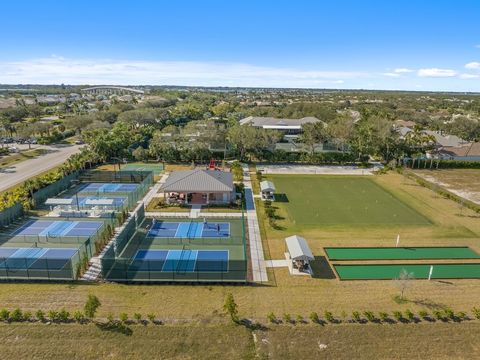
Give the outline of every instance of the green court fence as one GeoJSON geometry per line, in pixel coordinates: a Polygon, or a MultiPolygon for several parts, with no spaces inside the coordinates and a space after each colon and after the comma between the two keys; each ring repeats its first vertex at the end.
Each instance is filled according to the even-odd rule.
{"type": "Polygon", "coordinates": [[[17,203],[11,207],[5,209],[1,211],[0,212],[0,226],[7,226],[11,224],[24,215],[24,211],[23,207],[21,203],[17,203]]]}
{"type": "MultiPolygon", "coordinates": [[[[104,223],[104,225],[96,231],[96,233],[90,236],[60,236],[38,235],[24,235],[0,234],[0,246],[15,246],[15,244],[26,244],[27,246],[48,247],[53,247],[57,246],[62,247],[69,247],[69,245],[85,245],[87,253],[90,257],[97,253],[102,244],[106,243],[110,237],[110,234],[118,223],[115,218],[100,218],[104,223]]],[[[76,221],[80,218],[73,218],[64,217],[60,218],[53,218],[57,221],[76,221]]],[[[98,217],[94,219],[81,218],[82,221],[99,221],[98,217]]],[[[44,218],[28,218],[32,220],[46,219],[44,218]]]]}
{"type": "MultiPolygon", "coordinates": [[[[0,280],[4,281],[13,280],[44,281],[69,281],[76,280],[79,273],[79,267],[84,256],[88,256],[87,244],[83,244],[78,247],[78,251],[68,260],[62,268],[58,269],[58,260],[54,259],[42,259],[42,266],[31,267],[32,262],[32,258],[15,258],[15,266],[9,266],[8,258],[0,257],[0,264],[3,264],[0,268],[0,280]]],[[[56,246],[47,246],[51,248],[56,246]]]]}
{"type": "Polygon", "coordinates": [[[107,171],[92,171],[82,174],[79,178],[79,180],[85,182],[126,183],[134,183],[138,184],[137,188],[133,191],[127,192],[119,192],[109,193],[96,191],[81,191],[81,195],[93,195],[103,197],[110,193],[112,196],[122,196],[128,198],[124,205],[124,209],[130,209],[136,206],[139,200],[142,199],[154,182],[153,172],[149,171],[119,171],[115,172],[107,171]]]}
{"type": "MultiPolygon", "coordinates": [[[[144,266],[140,271],[136,265],[133,259],[117,259],[111,262],[110,270],[108,274],[107,279],[111,281],[124,282],[246,282],[247,268],[247,262],[244,260],[232,261],[231,259],[228,263],[228,269],[225,271],[206,272],[208,271],[182,271],[182,270],[167,272],[157,270],[162,268],[163,262],[154,260],[143,261],[144,266]]],[[[178,268],[182,268],[180,261],[178,268]]]]}
{"type": "Polygon", "coordinates": [[[51,184],[33,193],[33,201],[35,205],[42,203],[48,199],[57,195],[61,192],[67,189],[72,186],[72,181],[77,179],[81,172],[75,172],[70,174],[51,184]]]}

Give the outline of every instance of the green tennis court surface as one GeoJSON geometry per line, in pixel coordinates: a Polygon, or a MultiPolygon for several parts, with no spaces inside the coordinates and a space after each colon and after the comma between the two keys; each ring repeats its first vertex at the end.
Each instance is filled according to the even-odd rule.
{"type": "MultiPolygon", "coordinates": [[[[341,280],[379,280],[394,279],[399,277],[400,272],[404,269],[410,273],[413,273],[416,279],[428,279],[431,264],[397,264],[393,265],[334,265],[335,270],[341,280]]],[[[433,264],[432,279],[473,279],[480,278],[480,264],[477,263],[473,264],[433,264]]]]}
{"type": "Polygon", "coordinates": [[[160,174],[163,170],[163,164],[153,164],[135,163],[131,163],[129,164],[121,165],[121,170],[130,171],[152,171],[156,176],[160,174]]]}
{"type": "Polygon", "coordinates": [[[298,225],[426,225],[431,224],[427,218],[400,200],[378,184],[372,179],[363,177],[302,175],[277,176],[267,176],[275,185],[279,194],[285,194],[286,202],[277,204],[285,206],[291,219],[298,225]]]}
{"type": "Polygon", "coordinates": [[[362,247],[346,247],[344,248],[324,248],[325,252],[330,260],[335,260],[339,261],[344,260],[405,260],[428,259],[480,259],[478,254],[468,247],[386,247],[382,248],[362,247]]]}

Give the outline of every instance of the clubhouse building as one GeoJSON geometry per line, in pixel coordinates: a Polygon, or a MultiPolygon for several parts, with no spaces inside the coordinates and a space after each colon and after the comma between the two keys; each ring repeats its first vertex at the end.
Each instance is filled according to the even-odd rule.
{"type": "Polygon", "coordinates": [[[197,170],[176,171],[172,172],[159,190],[164,192],[164,197],[167,204],[197,204],[201,205],[214,204],[227,204],[235,200],[235,186],[234,188],[232,173],[216,170],[207,170],[195,169],[197,170]]]}

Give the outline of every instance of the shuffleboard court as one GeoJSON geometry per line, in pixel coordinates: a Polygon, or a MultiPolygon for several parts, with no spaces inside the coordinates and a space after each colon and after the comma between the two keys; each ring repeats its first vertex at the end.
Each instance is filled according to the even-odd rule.
{"type": "Polygon", "coordinates": [[[152,171],[155,175],[159,175],[163,170],[163,164],[145,164],[139,163],[141,164],[135,163],[129,163],[131,164],[126,164],[121,166],[121,170],[123,171],[127,170],[128,171],[152,171]]]}
{"type": "Polygon", "coordinates": [[[155,222],[147,233],[147,237],[162,238],[215,238],[230,237],[230,224],[221,222],[166,222],[160,221],[162,222],[155,222]]]}
{"type": "Polygon", "coordinates": [[[326,254],[331,261],[363,260],[406,260],[439,259],[480,259],[480,255],[468,247],[386,247],[382,248],[374,247],[344,247],[340,248],[324,248],[326,254]]]}
{"type": "Polygon", "coordinates": [[[138,184],[134,183],[89,183],[78,192],[81,193],[125,193],[134,192],[138,188],[138,184]]]}
{"type": "Polygon", "coordinates": [[[139,250],[136,254],[132,262],[129,267],[128,271],[148,271],[171,272],[227,272],[228,268],[229,254],[228,250],[197,250],[183,249],[181,250],[139,250]]]}
{"type": "Polygon", "coordinates": [[[276,206],[285,207],[292,222],[297,225],[306,225],[310,226],[327,225],[357,226],[370,225],[428,225],[432,224],[427,218],[381,186],[374,179],[357,176],[328,176],[306,175],[269,175],[268,179],[276,185],[276,198],[284,200],[276,202],[276,206]]]}
{"type": "Polygon", "coordinates": [[[410,273],[413,273],[415,279],[428,279],[431,265],[433,265],[432,279],[475,279],[480,278],[480,263],[466,263],[464,264],[407,264],[367,265],[334,265],[335,270],[341,280],[391,280],[399,277],[401,271],[404,269],[410,273]]]}
{"type": "Polygon", "coordinates": [[[59,220],[55,221],[49,220],[30,220],[11,234],[13,236],[29,236],[62,237],[89,237],[97,233],[98,230],[103,226],[103,222],[99,221],[65,221],[59,220]]]}

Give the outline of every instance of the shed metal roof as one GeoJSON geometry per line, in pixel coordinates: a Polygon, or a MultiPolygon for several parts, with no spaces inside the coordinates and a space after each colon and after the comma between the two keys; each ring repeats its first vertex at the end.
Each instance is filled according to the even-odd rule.
{"type": "Polygon", "coordinates": [[[295,235],[285,238],[286,243],[290,255],[293,260],[314,260],[314,257],[305,239],[302,237],[295,235]]]}
{"type": "Polygon", "coordinates": [[[173,171],[169,176],[164,184],[161,188],[162,191],[177,192],[230,192],[234,190],[232,173],[215,170],[202,170],[173,171]]]}
{"type": "Polygon", "coordinates": [[[275,191],[275,187],[273,183],[270,181],[265,180],[261,182],[260,183],[260,187],[261,191],[275,191]]]}

